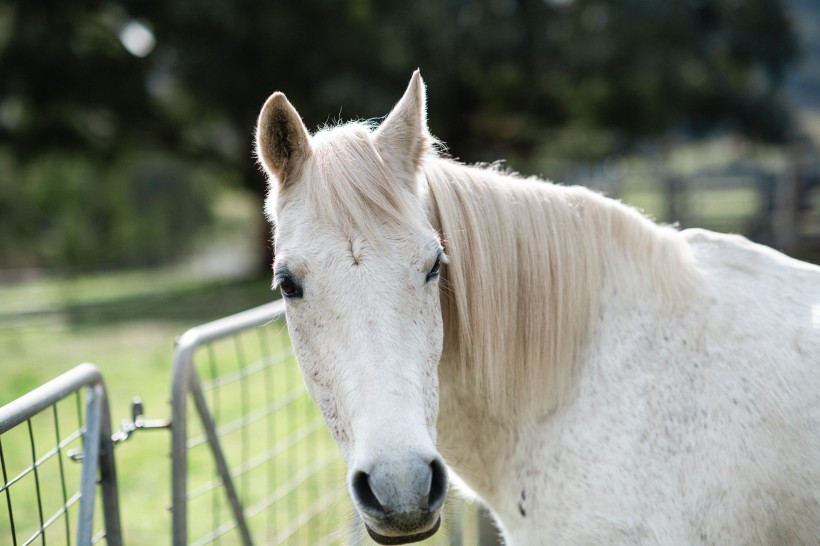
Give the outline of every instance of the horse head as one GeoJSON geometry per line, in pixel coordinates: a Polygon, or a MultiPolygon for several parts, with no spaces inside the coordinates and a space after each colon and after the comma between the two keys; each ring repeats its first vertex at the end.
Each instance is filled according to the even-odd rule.
{"type": "Polygon", "coordinates": [[[438,405],[438,362],[442,354],[443,332],[439,293],[439,270],[446,261],[440,238],[427,219],[427,203],[420,165],[432,139],[427,132],[424,83],[416,71],[404,96],[377,130],[358,122],[310,134],[293,106],[282,93],[274,93],[263,106],[257,125],[256,150],[259,162],[268,175],[270,189],[265,209],[274,227],[274,282],[286,300],[288,328],[307,388],[320,408],[348,466],[347,483],[352,499],[371,536],[382,545],[420,541],[436,532],[448,487],[448,471],[435,446],[438,405]]]}

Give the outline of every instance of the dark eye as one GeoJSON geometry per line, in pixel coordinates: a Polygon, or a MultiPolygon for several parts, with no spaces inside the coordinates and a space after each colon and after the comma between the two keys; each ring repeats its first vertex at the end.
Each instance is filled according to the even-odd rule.
{"type": "Polygon", "coordinates": [[[302,287],[295,281],[293,277],[287,274],[281,276],[277,278],[279,288],[283,297],[288,299],[301,297],[303,294],[302,287]]]}
{"type": "Polygon", "coordinates": [[[428,273],[426,279],[426,283],[438,277],[440,272],[441,262],[441,254],[439,254],[436,259],[432,267],[428,273]]]}

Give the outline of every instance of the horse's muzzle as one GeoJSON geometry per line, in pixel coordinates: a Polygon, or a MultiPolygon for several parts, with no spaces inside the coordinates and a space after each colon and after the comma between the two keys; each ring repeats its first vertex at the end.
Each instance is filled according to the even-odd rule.
{"type": "Polygon", "coordinates": [[[376,464],[366,470],[361,469],[354,472],[350,482],[351,494],[371,537],[377,542],[384,545],[403,544],[421,541],[435,534],[441,523],[440,512],[446,498],[448,487],[448,477],[446,468],[440,457],[436,456],[433,460],[427,459],[405,460],[400,464],[376,464]]]}

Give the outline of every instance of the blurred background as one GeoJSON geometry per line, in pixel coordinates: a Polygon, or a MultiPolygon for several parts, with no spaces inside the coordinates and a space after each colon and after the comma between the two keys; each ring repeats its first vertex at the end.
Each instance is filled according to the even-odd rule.
{"type": "Polygon", "coordinates": [[[741,232],[796,254],[810,254],[802,239],[818,229],[796,217],[793,233],[773,233],[762,213],[776,213],[787,198],[799,214],[816,207],[808,195],[818,170],[811,165],[820,131],[820,5],[814,0],[390,0],[314,1],[154,0],[3,0],[0,4],[0,268],[3,280],[192,263],[221,275],[237,275],[264,267],[266,234],[259,210],[265,184],[251,157],[251,136],[260,106],[273,90],[285,90],[311,129],[340,119],[383,117],[403,91],[413,69],[420,67],[429,89],[430,127],[454,156],[468,162],[506,160],[512,169],[562,182],[595,185],[640,207],[659,219],[741,232]],[[788,192],[779,191],[781,179],[791,169],[801,180],[788,192]],[[713,188],[718,202],[685,194],[692,183],[697,191],[713,188]],[[721,207],[734,220],[734,224],[713,218],[721,207]],[[744,195],[742,177],[761,194],[744,195]]]}
{"type": "MultiPolygon", "coordinates": [[[[190,326],[270,300],[268,228],[261,213],[265,182],[252,157],[252,135],[259,108],[273,90],[284,90],[311,129],[340,120],[379,118],[390,110],[418,66],[428,85],[429,125],[455,158],[468,162],[506,160],[513,170],[565,183],[589,185],[634,205],[660,221],[741,233],[800,258],[820,261],[820,4],[817,0],[236,0],[0,0],[0,369],[0,405],[82,360],[97,362],[108,379],[115,416],[126,415],[131,394],[142,394],[148,417],[165,417],[172,339],[190,326]]],[[[168,490],[162,473],[126,481],[129,506],[155,506],[157,492],[168,490]]],[[[133,543],[150,543],[158,537],[152,523],[137,521],[128,532],[133,543]]],[[[154,465],[154,460],[125,446],[122,451],[126,466],[154,465]]]]}

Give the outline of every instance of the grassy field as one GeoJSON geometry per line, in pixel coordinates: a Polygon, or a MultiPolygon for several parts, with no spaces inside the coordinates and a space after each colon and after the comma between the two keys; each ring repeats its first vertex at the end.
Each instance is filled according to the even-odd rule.
{"type": "MultiPolygon", "coordinates": [[[[109,394],[114,429],[119,428],[120,421],[130,416],[130,400],[137,395],[143,399],[147,418],[169,418],[170,372],[175,337],[192,326],[266,302],[273,297],[264,278],[235,282],[191,282],[160,271],[149,271],[95,276],[72,280],[34,282],[0,288],[0,366],[3,370],[0,385],[0,405],[8,402],[81,362],[94,362],[103,372],[109,394]]],[[[128,542],[132,544],[154,544],[159,538],[169,536],[169,434],[165,431],[149,431],[117,447],[123,518],[128,542]]],[[[23,441],[10,438],[3,446],[9,458],[15,445],[22,446],[24,455],[30,457],[23,441]]],[[[23,509],[19,515],[33,515],[31,509],[23,509]]]]}

